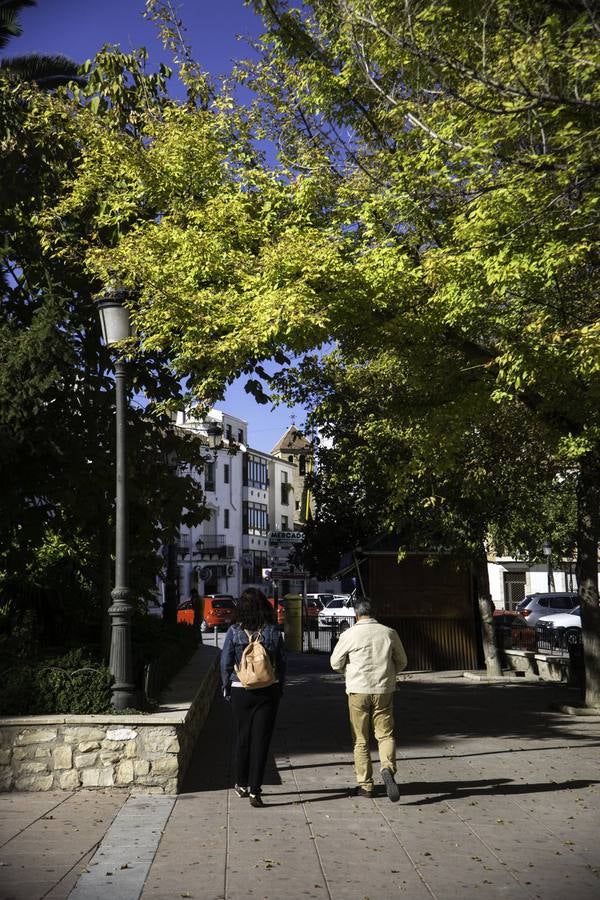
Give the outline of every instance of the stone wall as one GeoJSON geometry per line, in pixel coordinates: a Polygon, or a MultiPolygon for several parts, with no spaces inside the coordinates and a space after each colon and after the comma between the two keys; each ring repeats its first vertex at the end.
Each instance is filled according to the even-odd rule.
{"type": "Polygon", "coordinates": [[[218,681],[218,652],[203,646],[184,670],[178,690],[177,679],[170,690],[171,698],[155,714],[111,715],[32,716],[19,718],[0,718],[0,790],[38,791],[117,787],[138,788],[145,793],[175,793],[180,787],[191,758],[194,746],[209,711],[218,681]]]}

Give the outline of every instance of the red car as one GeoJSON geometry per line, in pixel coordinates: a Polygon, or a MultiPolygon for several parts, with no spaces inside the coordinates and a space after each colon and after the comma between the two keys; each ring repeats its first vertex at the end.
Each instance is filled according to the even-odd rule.
{"type": "Polygon", "coordinates": [[[535,649],[535,636],[527,626],[522,616],[516,611],[500,609],[493,611],[493,620],[495,628],[497,646],[502,649],[512,649],[531,650],[535,649]]]}
{"type": "Polygon", "coordinates": [[[203,598],[204,606],[203,619],[201,623],[201,631],[205,632],[214,628],[228,627],[235,621],[236,615],[236,605],[233,596],[224,594],[207,595],[203,598]]]}
{"type": "MultiPolygon", "coordinates": [[[[279,626],[283,626],[284,622],[284,604],[283,600],[279,597],[277,604],[276,622],[279,626]]],[[[269,597],[268,601],[274,609],[275,607],[275,601],[273,597],[269,597]]]]}
{"type": "MultiPolygon", "coordinates": [[[[202,633],[216,628],[227,627],[235,620],[235,612],[236,608],[234,598],[230,595],[223,594],[219,595],[208,595],[203,598],[203,612],[200,626],[202,633]]],[[[177,613],[177,621],[194,625],[194,615],[193,604],[191,600],[186,600],[179,605],[177,613]]]]}

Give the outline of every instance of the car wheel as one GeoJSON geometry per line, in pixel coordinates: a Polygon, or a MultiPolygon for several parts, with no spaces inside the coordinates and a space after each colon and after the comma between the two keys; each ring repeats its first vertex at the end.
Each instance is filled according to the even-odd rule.
{"type": "Polygon", "coordinates": [[[206,621],[204,620],[202,620],[201,624],[200,629],[202,633],[206,633],[208,630],[208,625],[206,621]]]}

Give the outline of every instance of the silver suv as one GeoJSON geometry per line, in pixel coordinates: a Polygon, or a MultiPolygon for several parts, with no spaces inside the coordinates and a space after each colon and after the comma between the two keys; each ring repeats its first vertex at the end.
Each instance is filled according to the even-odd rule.
{"type": "Polygon", "coordinates": [[[553,593],[536,593],[528,595],[517,605],[516,612],[523,617],[526,624],[534,628],[538,621],[542,617],[559,613],[568,613],[578,605],[579,601],[578,594],[573,592],[555,592],[553,593]]]}

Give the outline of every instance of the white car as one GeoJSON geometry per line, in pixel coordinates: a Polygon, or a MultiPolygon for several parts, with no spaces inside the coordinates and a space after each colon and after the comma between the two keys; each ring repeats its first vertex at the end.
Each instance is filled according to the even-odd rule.
{"type": "Polygon", "coordinates": [[[543,625],[549,625],[556,629],[563,628],[581,628],[581,615],[580,606],[578,606],[569,613],[561,613],[545,616],[538,619],[538,624],[543,625]]]}
{"type": "Polygon", "coordinates": [[[559,613],[571,613],[580,601],[576,592],[552,592],[550,593],[534,593],[526,596],[516,607],[516,612],[523,617],[527,626],[534,627],[540,618],[559,613]]]}
{"type": "Polygon", "coordinates": [[[350,598],[345,599],[340,597],[332,600],[319,612],[318,619],[319,628],[336,628],[340,633],[356,623],[356,617],[354,607],[350,598]]]}

